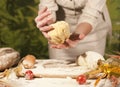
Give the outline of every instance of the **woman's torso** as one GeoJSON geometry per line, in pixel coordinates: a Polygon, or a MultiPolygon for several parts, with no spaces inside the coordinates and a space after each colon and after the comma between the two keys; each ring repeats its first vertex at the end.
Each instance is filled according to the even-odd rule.
{"type": "MultiPolygon", "coordinates": [[[[49,49],[50,57],[51,58],[66,59],[64,58],[68,59],[67,58],[73,59],[75,58],[82,53],[86,52],[87,51],[94,51],[98,52],[102,54],[104,53],[105,43],[106,36],[108,31],[108,24],[111,22],[107,20],[104,20],[104,18],[102,14],[98,17],[98,18],[96,22],[97,22],[97,24],[94,30],[94,31],[91,32],[82,40],[80,42],[76,47],[68,49],[55,49],[51,48],[49,49]]],[[[40,0],[43,2],[45,2],[41,4],[43,5],[47,4],[45,5],[47,6],[51,9],[53,10],[51,11],[56,11],[57,7],[56,8],[56,3],[59,8],[56,15],[57,17],[57,21],[62,20],[64,20],[69,23],[71,28],[71,32],[75,32],[74,31],[76,27],[79,22],[79,20],[82,14],[82,12],[85,7],[87,2],[89,1],[90,3],[98,1],[102,1],[100,0],[42,0],[44,1],[40,0]]],[[[106,10],[102,12],[104,13],[103,14],[107,12],[107,10],[106,10]]],[[[101,0],[103,1],[105,0],[101,0]]],[[[108,18],[109,20],[109,17],[108,18]]]]}
{"type": "MultiPolygon", "coordinates": [[[[87,0],[56,0],[57,5],[58,3],[59,10],[57,12],[57,20],[63,20],[67,21],[70,25],[71,28],[71,32],[75,32],[74,31],[79,21],[80,16],[82,13],[82,11],[86,5],[86,3],[89,1],[87,0]]],[[[107,22],[111,22],[106,20],[105,20],[103,16],[105,15],[102,15],[108,11],[105,11],[101,14],[100,14],[96,22],[97,22],[97,24],[93,32],[92,32],[82,41],[81,42],[93,41],[98,40],[102,38],[106,37],[107,34],[109,30],[109,28],[108,30],[109,26],[107,22]],[[103,35],[100,34],[102,33],[103,35]]]]}

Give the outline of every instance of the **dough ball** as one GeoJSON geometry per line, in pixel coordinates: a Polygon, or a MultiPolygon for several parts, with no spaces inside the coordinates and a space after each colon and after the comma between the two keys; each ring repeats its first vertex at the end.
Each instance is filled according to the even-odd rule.
{"type": "Polygon", "coordinates": [[[96,52],[92,51],[88,51],[78,57],[77,62],[77,64],[81,66],[85,66],[93,70],[97,68],[98,67],[98,63],[97,65],[99,59],[104,60],[105,60],[103,56],[100,54],[96,52]]]}
{"type": "Polygon", "coordinates": [[[51,42],[55,44],[60,44],[64,43],[64,41],[70,37],[70,31],[69,24],[67,22],[63,21],[59,21],[53,24],[50,25],[53,26],[54,29],[48,32],[48,34],[51,38],[51,42]]]}

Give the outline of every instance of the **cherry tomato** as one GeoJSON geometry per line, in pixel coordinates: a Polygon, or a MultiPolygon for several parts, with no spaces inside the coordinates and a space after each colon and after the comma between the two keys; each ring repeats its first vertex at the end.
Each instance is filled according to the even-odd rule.
{"type": "Polygon", "coordinates": [[[79,84],[83,84],[86,83],[86,76],[84,75],[79,75],[76,79],[76,80],[79,84]]]}
{"type": "Polygon", "coordinates": [[[29,80],[33,79],[34,75],[32,71],[31,70],[27,70],[25,73],[25,77],[28,81],[29,80]]]}

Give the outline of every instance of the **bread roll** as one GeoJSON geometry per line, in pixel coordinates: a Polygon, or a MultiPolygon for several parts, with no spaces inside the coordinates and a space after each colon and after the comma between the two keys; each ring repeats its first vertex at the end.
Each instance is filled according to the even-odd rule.
{"type": "Polygon", "coordinates": [[[63,21],[59,21],[53,24],[50,25],[53,26],[54,29],[48,32],[48,34],[51,38],[51,42],[55,44],[60,44],[64,43],[64,41],[70,37],[70,35],[69,24],[67,22],[63,21]]]}
{"type": "Polygon", "coordinates": [[[34,65],[36,61],[36,57],[32,55],[26,55],[24,58],[23,62],[22,63],[25,69],[26,68],[27,69],[34,68],[34,65]]]}
{"type": "Polygon", "coordinates": [[[20,58],[20,53],[16,51],[12,48],[8,47],[3,47],[5,48],[0,48],[0,71],[2,71],[13,66],[13,65],[17,64],[20,58]]]}
{"type": "Polygon", "coordinates": [[[90,51],[88,51],[78,57],[77,62],[78,65],[83,66],[87,66],[88,68],[93,70],[97,68],[99,66],[97,64],[99,59],[104,60],[105,60],[103,56],[100,54],[96,52],[90,51]]]}

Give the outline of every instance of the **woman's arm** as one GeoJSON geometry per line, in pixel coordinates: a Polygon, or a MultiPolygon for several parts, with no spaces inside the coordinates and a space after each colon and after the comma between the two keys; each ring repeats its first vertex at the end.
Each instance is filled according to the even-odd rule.
{"type": "Polygon", "coordinates": [[[86,36],[89,32],[94,31],[95,28],[98,22],[99,21],[97,21],[101,14],[104,6],[105,6],[106,2],[106,0],[88,0],[88,1],[85,6],[83,10],[82,9],[82,14],[79,18],[78,25],[75,31],[75,32],[80,33],[82,33],[86,36]]]}
{"type": "Polygon", "coordinates": [[[40,0],[39,8],[38,15],[35,19],[36,25],[37,27],[48,40],[49,40],[50,37],[49,37],[47,33],[48,33],[48,30],[49,32],[52,28],[52,27],[48,25],[51,24],[55,22],[56,20],[56,14],[55,14],[58,9],[57,4],[56,5],[55,0],[40,0]]]}
{"type": "Polygon", "coordinates": [[[55,4],[55,0],[40,0],[39,9],[40,10],[44,8],[45,7],[47,7],[49,9],[47,10],[51,12],[51,16],[53,17],[54,21],[56,21],[56,12],[58,9],[58,7],[56,3],[55,4]]]}

